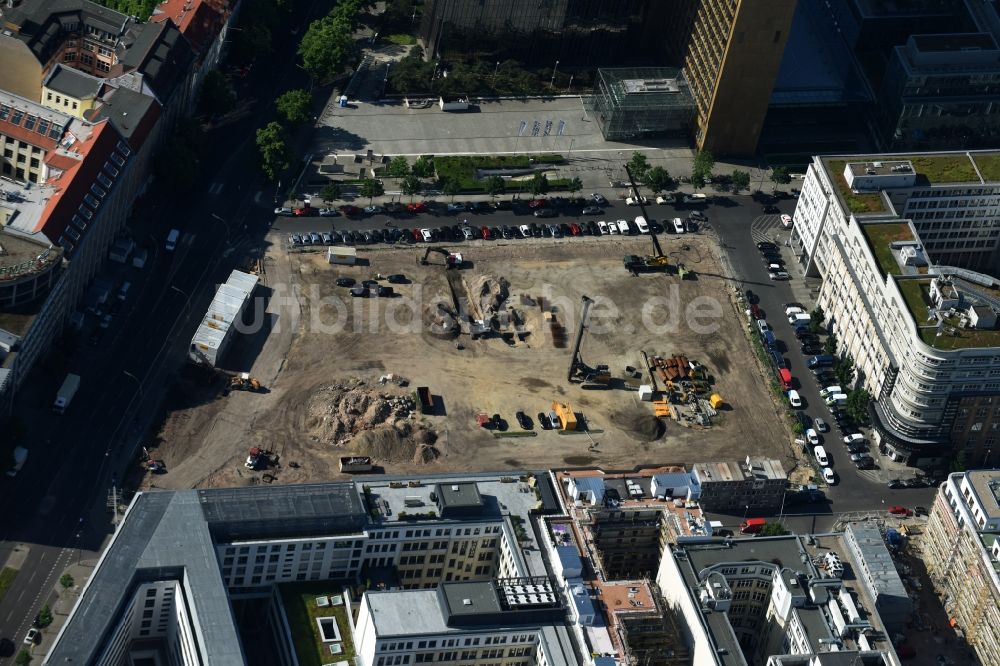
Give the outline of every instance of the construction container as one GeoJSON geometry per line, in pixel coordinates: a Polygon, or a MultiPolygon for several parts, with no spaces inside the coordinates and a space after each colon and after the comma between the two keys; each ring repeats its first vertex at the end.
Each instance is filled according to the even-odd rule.
{"type": "Polygon", "coordinates": [[[725,404],[720,394],[714,392],[710,397],[709,403],[713,409],[718,409],[725,404]]]}
{"type": "Polygon", "coordinates": [[[346,247],[328,247],[328,260],[330,264],[355,265],[357,258],[357,252],[355,247],[344,246],[346,247]]]}
{"type": "Polygon", "coordinates": [[[641,401],[652,401],[653,397],[653,389],[651,385],[644,385],[639,385],[638,392],[638,396],[641,401]]]}
{"type": "Polygon", "coordinates": [[[575,413],[569,405],[553,401],[552,405],[552,409],[558,417],[561,424],[561,430],[573,431],[577,429],[577,422],[575,413]]]}

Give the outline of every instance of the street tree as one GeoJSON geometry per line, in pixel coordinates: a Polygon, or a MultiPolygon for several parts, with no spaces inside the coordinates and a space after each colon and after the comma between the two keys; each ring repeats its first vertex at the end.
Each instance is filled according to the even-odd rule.
{"type": "Polygon", "coordinates": [[[60,577],[59,582],[64,589],[68,589],[74,586],[75,582],[74,577],[67,572],[60,577]]]}
{"type": "Polygon", "coordinates": [[[782,536],[788,534],[787,529],[779,522],[767,522],[761,530],[760,535],[763,536],[782,536]]]}
{"type": "Polygon", "coordinates": [[[302,61],[304,69],[314,78],[322,82],[332,78],[342,71],[354,48],[352,23],[342,16],[328,16],[311,23],[300,43],[298,53],[302,61]]]}
{"type": "Polygon", "coordinates": [[[775,185],[782,184],[787,184],[791,182],[791,178],[788,169],[782,166],[777,166],[772,169],[770,179],[775,185]]]}
{"type": "Polygon", "coordinates": [[[583,185],[581,180],[579,177],[575,177],[567,181],[566,188],[570,193],[575,194],[583,189],[583,185]]]}
{"type": "Polygon", "coordinates": [[[419,178],[428,178],[432,176],[434,172],[433,162],[422,156],[415,160],[410,170],[413,175],[419,178]]]}
{"type": "Polygon", "coordinates": [[[951,461],[949,467],[949,472],[954,473],[963,472],[967,470],[967,462],[965,450],[961,449],[954,457],[951,461]]]}
{"type": "Polygon", "coordinates": [[[671,182],[671,178],[669,172],[661,166],[656,166],[649,169],[646,173],[643,180],[647,186],[654,194],[658,194],[670,188],[671,182]]]}
{"type": "Polygon", "coordinates": [[[53,615],[51,609],[49,605],[45,605],[40,611],[38,617],[39,626],[43,628],[49,626],[53,621],[53,615]]]}
{"type": "Polygon", "coordinates": [[[295,126],[308,122],[311,118],[312,97],[308,91],[300,89],[294,89],[285,93],[276,99],[275,103],[278,114],[290,125],[295,126]]]}
{"type": "Polygon", "coordinates": [[[401,190],[403,194],[409,196],[412,204],[413,197],[421,191],[422,185],[421,181],[413,174],[402,179],[400,183],[401,190]]]}
{"type": "Polygon", "coordinates": [[[455,178],[443,178],[440,183],[442,192],[447,196],[451,196],[452,203],[456,195],[460,194],[462,191],[461,183],[455,178]]]}
{"type": "Polygon", "coordinates": [[[547,176],[543,173],[538,173],[536,172],[529,182],[529,189],[535,196],[547,193],[549,189],[549,182],[547,176]]]}
{"type": "Polygon", "coordinates": [[[410,167],[407,158],[403,156],[398,156],[389,161],[386,169],[386,173],[389,177],[398,178],[403,178],[410,174],[410,167]]]}
{"type": "Polygon", "coordinates": [[[337,200],[341,198],[342,191],[340,185],[336,183],[331,183],[320,189],[320,198],[326,202],[337,200]]]}
{"type": "Polygon", "coordinates": [[[502,176],[494,175],[487,178],[485,182],[485,191],[494,199],[505,191],[505,186],[506,184],[502,176]]]}
{"type": "Polygon", "coordinates": [[[22,649],[17,655],[15,659],[15,664],[18,666],[28,666],[34,658],[31,655],[26,649],[22,649]]]}
{"type": "Polygon", "coordinates": [[[261,162],[261,168],[270,180],[274,180],[286,169],[291,165],[291,151],[288,144],[284,129],[277,121],[273,121],[264,127],[257,130],[256,135],[256,141],[261,162]]]}
{"type": "Polygon", "coordinates": [[[361,182],[358,190],[360,195],[369,199],[369,204],[372,204],[374,197],[383,196],[385,191],[383,185],[379,180],[373,179],[366,179],[361,182]]]}
{"type": "Polygon", "coordinates": [[[824,353],[832,356],[837,354],[838,341],[837,340],[836,335],[831,333],[824,342],[824,353]]]}
{"type": "Polygon", "coordinates": [[[734,170],[732,174],[731,180],[733,191],[737,193],[742,190],[749,190],[751,180],[751,176],[749,172],[741,170],[734,170]]]}
{"type": "Polygon", "coordinates": [[[826,318],[825,313],[821,307],[817,306],[814,310],[810,312],[810,332],[818,334],[818,333],[822,332],[826,318]]]}
{"type": "Polygon", "coordinates": [[[838,359],[834,369],[834,373],[840,386],[848,386],[853,382],[854,376],[854,367],[853,360],[849,357],[845,356],[838,359]]]}
{"type": "Polygon", "coordinates": [[[203,133],[200,125],[196,120],[189,118],[179,121],[170,138],[153,161],[154,173],[176,193],[186,193],[199,183],[201,165],[201,150],[203,146],[203,133]]]}
{"type": "Polygon", "coordinates": [[[700,173],[693,173],[690,180],[690,184],[696,189],[701,189],[705,187],[706,183],[704,175],[700,173]]]}
{"type": "Polygon", "coordinates": [[[213,116],[226,113],[234,108],[236,101],[236,95],[231,84],[219,70],[212,70],[204,77],[199,97],[199,110],[208,116],[213,116]]]}
{"type": "Polygon", "coordinates": [[[646,156],[642,153],[638,151],[634,151],[628,163],[629,170],[633,178],[641,182],[650,168],[650,165],[646,156]]]}
{"type": "Polygon", "coordinates": [[[696,175],[700,175],[703,180],[711,177],[715,164],[713,155],[708,150],[701,150],[694,157],[692,168],[692,178],[696,175]]]}
{"type": "Polygon", "coordinates": [[[862,423],[866,421],[868,417],[868,408],[870,400],[870,395],[864,388],[859,388],[849,392],[847,398],[846,410],[849,416],[857,422],[862,423]]]}

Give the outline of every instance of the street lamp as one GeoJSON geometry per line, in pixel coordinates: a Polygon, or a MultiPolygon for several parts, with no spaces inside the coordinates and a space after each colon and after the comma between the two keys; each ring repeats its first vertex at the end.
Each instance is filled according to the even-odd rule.
{"type": "Polygon", "coordinates": [[[174,291],[182,295],[185,299],[189,298],[187,293],[185,291],[174,285],[169,285],[169,288],[174,291]]]}
{"type": "Polygon", "coordinates": [[[569,81],[568,90],[571,90],[573,81],[575,75],[571,75],[569,81]]]}
{"type": "Polygon", "coordinates": [[[126,370],[122,370],[123,374],[136,382],[140,394],[142,390],[142,383],[140,379],[130,372],[126,370]]]}
{"type": "Polygon", "coordinates": [[[500,62],[501,61],[497,61],[496,64],[491,86],[495,87],[495,82],[497,75],[500,62]]]}
{"type": "Polygon", "coordinates": [[[559,60],[556,60],[552,75],[550,82],[550,88],[555,86],[554,85],[554,80],[556,76],[559,64],[559,60]]]}

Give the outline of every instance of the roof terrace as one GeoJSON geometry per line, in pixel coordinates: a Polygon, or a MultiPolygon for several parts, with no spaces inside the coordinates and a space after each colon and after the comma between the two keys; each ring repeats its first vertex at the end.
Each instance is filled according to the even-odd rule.
{"type": "Polygon", "coordinates": [[[933,305],[930,295],[931,278],[913,279],[898,279],[897,283],[910,314],[913,318],[922,341],[929,346],[944,351],[983,347],[1000,347],[1000,330],[967,328],[962,327],[960,315],[951,315],[939,311],[937,315],[940,320],[940,325],[936,319],[930,320],[930,309],[933,305]]]}

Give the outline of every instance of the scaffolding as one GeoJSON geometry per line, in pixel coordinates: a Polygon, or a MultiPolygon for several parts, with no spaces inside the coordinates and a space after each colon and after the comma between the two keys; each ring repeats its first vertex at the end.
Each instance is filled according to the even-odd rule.
{"type": "Polygon", "coordinates": [[[690,136],[694,121],[695,107],[688,85],[678,68],[603,68],[598,70],[597,81],[592,95],[587,102],[587,107],[597,121],[606,140],[620,140],[654,136],[686,138],[690,136]]]}

